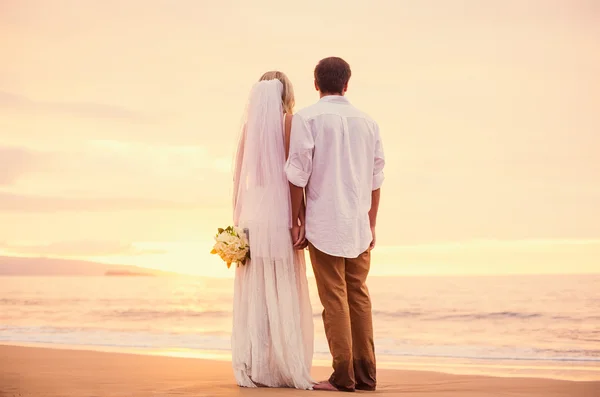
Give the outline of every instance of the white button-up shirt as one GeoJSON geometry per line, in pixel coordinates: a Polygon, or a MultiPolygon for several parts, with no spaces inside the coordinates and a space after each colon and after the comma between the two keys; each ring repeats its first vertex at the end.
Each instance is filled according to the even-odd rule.
{"type": "Polygon", "coordinates": [[[292,122],[289,157],[285,169],[289,181],[296,186],[306,188],[307,201],[306,222],[306,237],[318,250],[333,256],[349,258],[355,258],[368,249],[372,239],[369,217],[372,191],[380,188],[384,179],[383,170],[385,162],[378,126],[376,122],[353,106],[344,96],[324,96],[319,102],[300,111],[294,115],[292,122]]]}

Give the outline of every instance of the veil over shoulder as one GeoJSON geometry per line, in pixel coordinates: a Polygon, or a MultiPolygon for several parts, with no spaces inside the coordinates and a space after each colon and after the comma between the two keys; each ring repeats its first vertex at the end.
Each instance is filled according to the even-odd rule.
{"type": "Polygon", "coordinates": [[[282,176],[280,170],[285,155],[283,151],[283,136],[281,132],[283,116],[283,108],[281,102],[281,93],[284,86],[277,80],[271,80],[258,82],[252,87],[243,117],[242,128],[238,142],[238,149],[235,157],[234,172],[234,214],[238,221],[243,207],[241,203],[249,191],[262,186],[271,186],[280,181],[282,176]]]}
{"type": "Polygon", "coordinates": [[[293,387],[301,389],[311,389],[314,383],[310,375],[313,351],[313,322],[306,275],[306,267],[303,253],[293,249],[289,231],[290,223],[290,204],[288,183],[284,172],[285,158],[282,97],[282,84],[278,79],[256,83],[252,88],[244,116],[234,164],[234,178],[233,215],[235,224],[248,230],[249,235],[251,258],[245,265],[237,268],[234,289],[234,299],[232,345],[232,361],[237,384],[246,387],[268,386],[273,387],[293,387]]]}
{"type": "MultiPolygon", "coordinates": [[[[234,209],[234,224],[246,227],[263,228],[289,229],[290,223],[289,190],[284,170],[285,156],[283,125],[284,117],[281,97],[283,86],[279,80],[269,80],[256,83],[251,90],[244,115],[234,166],[234,209]]],[[[287,251],[281,252],[278,248],[286,245],[279,237],[287,237],[285,230],[282,236],[270,236],[268,246],[255,246],[252,254],[282,257],[287,251]]]]}

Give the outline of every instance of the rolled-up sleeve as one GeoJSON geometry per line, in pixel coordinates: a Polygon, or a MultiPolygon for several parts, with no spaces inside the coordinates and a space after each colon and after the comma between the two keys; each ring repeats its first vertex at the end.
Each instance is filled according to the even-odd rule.
{"type": "Polygon", "coordinates": [[[299,114],[293,115],[290,139],[290,147],[288,159],[285,167],[285,171],[289,182],[296,186],[304,188],[307,184],[310,178],[312,171],[312,165],[314,146],[314,139],[310,127],[305,119],[299,114]]]}
{"type": "Polygon", "coordinates": [[[373,179],[372,190],[380,189],[383,183],[384,179],[384,174],[383,170],[385,165],[385,159],[382,142],[379,131],[379,127],[376,125],[375,134],[375,140],[376,138],[375,147],[374,158],[373,179]]]}

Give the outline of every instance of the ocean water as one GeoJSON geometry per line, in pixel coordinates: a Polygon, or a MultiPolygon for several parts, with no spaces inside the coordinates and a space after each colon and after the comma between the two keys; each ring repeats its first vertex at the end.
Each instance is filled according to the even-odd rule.
{"type": "MultiPolygon", "coordinates": [[[[458,373],[480,373],[498,375],[548,377],[566,379],[600,379],[600,275],[580,276],[420,277],[371,277],[369,284],[373,301],[376,347],[379,367],[430,370],[458,373]]],[[[233,280],[172,277],[0,277],[0,344],[35,345],[224,359],[229,358],[233,280]]],[[[315,363],[328,365],[329,356],[320,316],[321,307],[312,278],[310,282],[315,324],[315,363]]]]}

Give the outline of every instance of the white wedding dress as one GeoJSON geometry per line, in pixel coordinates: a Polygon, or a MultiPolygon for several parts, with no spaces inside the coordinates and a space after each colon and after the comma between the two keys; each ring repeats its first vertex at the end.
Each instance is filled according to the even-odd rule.
{"type": "Polygon", "coordinates": [[[311,389],[314,383],[310,375],[313,351],[314,329],[306,275],[306,267],[303,252],[293,250],[290,234],[290,203],[288,183],[285,174],[284,119],[281,98],[283,86],[277,79],[258,83],[253,86],[246,111],[236,157],[234,176],[234,223],[247,230],[249,235],[251,258],[245,265],[237,268],[235,277],[232,342],[232,358],[234,373],[238,385],[245,387],[294,387],[300,389],[311,389]]]}

